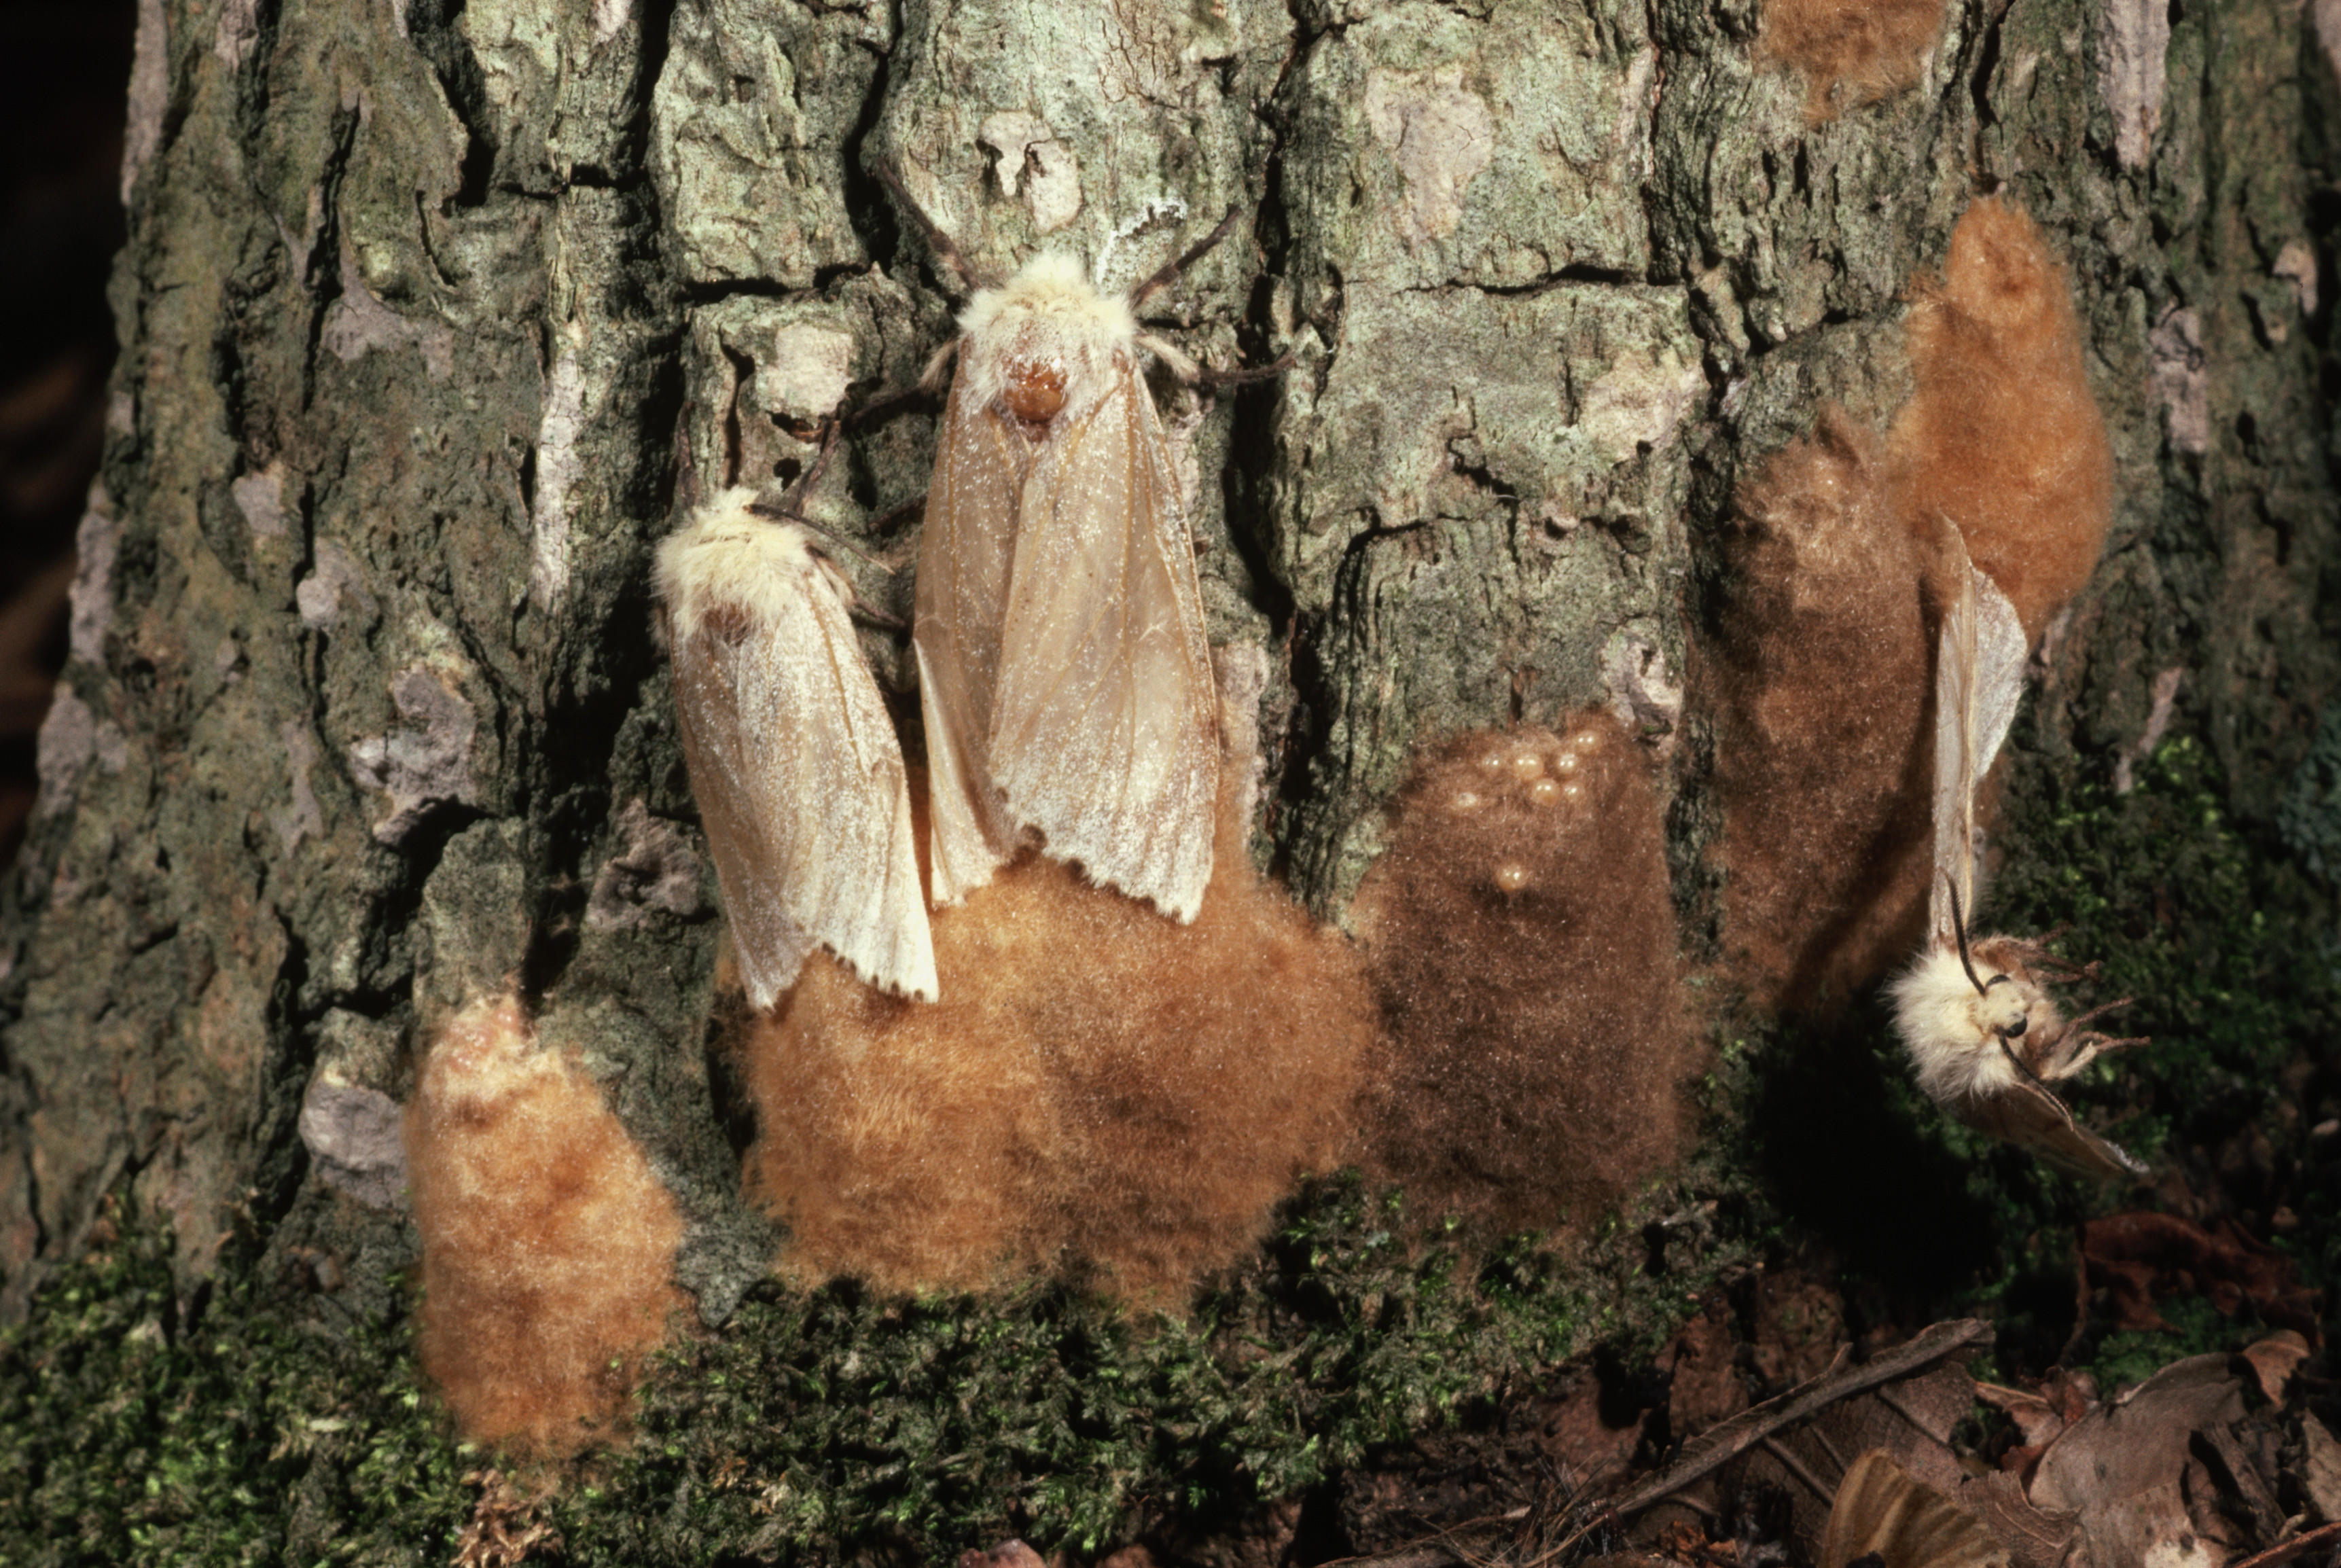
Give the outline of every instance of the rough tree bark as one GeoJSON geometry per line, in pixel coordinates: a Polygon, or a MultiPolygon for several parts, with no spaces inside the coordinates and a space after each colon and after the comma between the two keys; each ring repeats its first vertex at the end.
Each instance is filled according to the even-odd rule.
{"type": "MultiPolygon", "coordinates": [[[[362,1293],[386,1293],[413,1253],[387,1132],[423,1031],[451,1005],[515,981],[543,1000],[544,1035],[575,1044],[689,1216],[681,1279],[715,1323],[765,1267],[774,1238],[745,1207],[703,1042],[717,928],[645,594],[679,466],[774,485],[801,472],[819,417],[911,380],[948,333],[941,273],[867,172],[889,164],[980,268],[1066,245],[1126,286],[1236,206],[1248,218],[1157,313],[1189,352],[1222,365],[1294,353],[1281,382],[1215,397],[1161,387],[1190,495],[1213,643],[1264,670],[1260,854],[1334,916],[1377,848],[1376,815],[1416,743],[1456,728],[1609,703],[1640,722],[1669,764],[1680,897],[1708,918],[1706,734],[1681,679],[1731,482],[1833,400],[1881,425],[1908,391],[1900,301],[1974,195],[2007,188],[2067,257],[2119,469],[2119,509],[2103,566],[2048,655],[2037,767],[2108,770],[2163,722],[2208,736],[2246,816],[2266,817],[2335,686],[2336,511],[2326,394],[2336,81],[2316,8],[2257,0],[1957,0],[1916,86],[1815,124],[1798,73],[1758,66],[1752,0],[1131,0],[1035,7],[991,0],[143,0],[124,189],[134,233],[113,285],[124,347],[104,471],[82,530],[69,669],[43,736],[40,814],[9,890],[0,1109],[0,1305],[14,1315],[119,1188],[171,1213],[188,1290],[233,1233],[276,1248],[330,1239],[362,1293]]],[[[878,549],[865,524],[922,491],[933,419],[916,410],[860,434],[811,503],[831,527],[878,549]]],[[[865,599],[904,612],[910,576],[856,568],[865,599]]],[[[882,682],[909,687],[901,643],[871,634],[882,682]]]]}

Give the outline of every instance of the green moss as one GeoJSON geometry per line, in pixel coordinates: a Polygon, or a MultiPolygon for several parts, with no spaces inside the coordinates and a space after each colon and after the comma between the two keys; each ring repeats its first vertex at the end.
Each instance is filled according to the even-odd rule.
{"type": "Polygon", "coordinates": [[[2185,736],[2164,744],[2137,772],[2137,786],[2126,795],[2095,781],[2058,793],[2047,781],[2010,803],[2011,853],[1989,917],[1993,925],[2020,931],[2070,925],[2056,946],[2073,960],[2102,963],[2102,978],[2077,1001],[2136,998],[2107,1025],[2153,1041],[2088,1070],[2075,1098],[2119,1116],[2107,1130],[2147,1160],[2177,1144],[2212,1144],[2269,1116],[2282,1090],[2279,1068],[2303,1054],[2321,1058],[2341,1013],[2331,968],[2304,960],[2330,932],[2330,914],[2282,844],[2258,842],[2227,813],[2225,783],[2206,747],[2185,736]]]}
{"type": "Polygon", "coordinates": [[[779,1560],[829,1561],[884,1545],[926,1562],[1012,1533],[1086,1553],[1152,1524],[1230,1518],[1252,1503],[1291,1495],[1367,1457],[1374,1447],[1485,1413],[1510,1383],[1599,1341],[1646,1349],[1669,1324],[1655,1298],[1682,1283],[1618,1292],[1619,1235],[1570,1263],[1523,1243],[1473,1263],[1450,1237],[1411,1238],[1396,1199],[1372,1197],[1353,1180],[1324,1183],[1301,1197],[1254,1266],[1202,1300],[1190,1318],[1133,1322],[1107,1303],[1060,1286],[1035,1286],[1004,1300],[882,1300],[846,1284],[751,1303],[726,1332],[678,1351],[643,1395],[638,1443],[611,1462],[598,1490],[564,1498],[561,1528],[580,1560],[665,1564],[752,1549],[779,1560]]]}
{"type": "Polygon", "coordinates": [[[2267,1331],[2254,1319],[2225,1317],[2206,1297],[2174,1296],[2156,1304],[2157,1312],[2170,1326],[2167,1329],[2123,1331],[2104,1335],[2087,1366],[2102,1390],[2107,1393],[2137,1384],[2175,1361],[2196,1354],[2238,1351],[2267,1331]]]}
{"type": "Polygon", "coordinates": [[[27,1322],[0,1336],[0,1560],[35,1568],[71,1564],[415,1563],[445,1562],[470,1500],[459,1479],[466,1463],[429,1416],[402,1333],[394,1323],[360,1324],[341,1335],[293,1328],[248,1286],[223,1289],[200,1309],[185,1311],[173,1295],[169,1237],[159,1226],[123,1223],[120,1233],[51,1280],[27,1322]]]}
{"type": "MultiPolygon", "coordinates": [[[[1489,1413],[1507,1389],[1599,1343],[1630,1360],[1647,1355],[1738,1245],[1708,1224],[1692,1258],[1650,1270],[1641,1229],[1614,1223],[1587,1247],[1562,1253],[1521,1243],[1479,1258],[1351,1179],[1320,1183],[1297,1199],[1259,1258],[1182,1319],[1135,1320],[1109,1301],[1065,1285],[1037,1285],[1001,1298],[883,1299],[845,1283],[802,1293],[767,1285],[719,1333],[681,1342],[640,1391],[633,1445],[589,1459],[552,1504],[568,1563],[642,1565],[737,1558],[802,1563],[898,1553],[929,1562],[1011,1532],[1087,1553],[1153,1525],[1224,1522],[1254,1502],[1295,1494],[1387,1444],[1489,1413]]],[[[35,1563],[444,1563],[474,1497],[460,1478],[486,1458],[452,1442],[416,1374],[400,1321],[318,1329],[319,1299],[234,1285],[184,1316],[171,1294],[166,1234],[125,1224],[121,1236],[56,1277],[0,1347],[0,1561],[35,1563]]]]}

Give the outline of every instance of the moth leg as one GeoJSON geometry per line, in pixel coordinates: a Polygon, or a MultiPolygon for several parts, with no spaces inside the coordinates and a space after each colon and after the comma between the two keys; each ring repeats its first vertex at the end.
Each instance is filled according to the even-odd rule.
{"type": "Polygon", "coordinates": [[[2044,1071],[2043,1076],[2051,1081],[2059,1081],[2075,1076],[2100,1055],[2112,1051],[2149,1044],[2150,1037],[2109,1038],[2097,1032],[2090,1032],[2080,1039],[2079,1047],[2067,1062],[2044,1071]]]}
{"type": "Polygon", "coordinates": [[[1190,385],[1197,384],[1201,380],[1203,372],[1195,361],[1161,337],[1151,333],[1141,333],[1137,339],[1138,344],[1161,360],[1178,380],[1190,385]]]}
{"type": "Polygon", "coordinates": [[[1251,384],[1275,379],[1290,370],[1297,362],[1295,352],[1289,351],[1267,365],[1220,370],[1206,365],[1198,367],[1195,379],[1198,384],[1209,388],[1251,384]]]}

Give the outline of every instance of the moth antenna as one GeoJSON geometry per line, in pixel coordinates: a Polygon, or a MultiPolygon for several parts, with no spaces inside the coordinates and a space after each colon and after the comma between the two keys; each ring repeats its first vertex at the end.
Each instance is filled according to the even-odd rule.
{"type": "Polygon", "coordinates": [[[1129,295],[1128,302],[1133,315],[1152,295],[1174,282],[1181,272],[1206,255],[1233,229],[1245,210],[1240,205],[1232,209],[1210,234],[1176,259],[1140,284],[1129,295]]]}
{"type": "Polygon", "coordinates": [[[862,549],[824,525],[782,504],[750,502],[745,509],[755,516],[795,524],[821,536],[825,543],[882,571],[891,574],[899,569],[899,563],[862,549]]]}
{"type": "Polygon", "coordinates": [[[1256,383],[1278,378],[1291,369],[1296,362],[1296,354],[1289,351],[1275,361],[1263,366],[1218,370],[1206,365],[1199,367],[1195,380],[1200,385],[1210,388],[1256,383]]]}
{"type": "Polygon", "coordinates": [[[892,167],[881,162],[872,170],[920,231],[930,253],[951,270],[964,291],[971,292],[980,285],[978,276],[963,257],[956,245],[910,195],[892,167]]]}
{"type": "Polygon", "coordinates": [[[1995,1035],[2005,1056],[2031,1084],[2055,1097],[2053,1093],[2033,1069],[2015,1052],[2005,1035],[1995,1035]]]}
{"type": "Polygon", "coordinates": [[[954,338],[934,356],[919,379],[905,387],[876,396],[851,413],[841,416],[841,423],[848,429],[859,429],[890,416],[900,407],[927,400],[940,390],[941,384],[940,373],[956,351],[958,340],[954,338]]]}
{"type": "MultiPolygon", "coordinates": [[[[700,479],[695,460],[687,439],[677,439],[675,445],[673,464],[674,494],[679,505],[685,513],[697,510],[701,504],[704,490],[700,479]]],[[[680,434],[691,428],[695,402],[687,398],[675,427],[680,434]]]]}
{"type": "Polygon", "coordinates": [[[892,505],[866,521],[865,527],[872,534],[882,535],[890,534],[911,518],[922,515],[927,497],[924,493],[892,505]]]}
{"type": "Polygon", "coordinates": [[[824,421],[822,427],[821,442],[814,459],[783,494],[778,504],[782,511],[792,517],[801,510],[804,498],[820,482],[832,460],[837,446],[842,427],[839,420],[832,418],[824,421]]]}
{"type": "Polygon", "coordinates": [[[1951,914],[1958,955],[1965,973],[1980,994],[1987,994],[1987,986],[1980,978],[1972,963],[1967,934],[1964,923],[1956,883],[1949,883],[1948,889],[1951,914]]]}

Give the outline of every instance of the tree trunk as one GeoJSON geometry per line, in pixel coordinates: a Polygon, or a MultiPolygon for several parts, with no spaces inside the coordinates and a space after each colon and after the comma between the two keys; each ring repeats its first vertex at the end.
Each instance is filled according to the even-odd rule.
{"type": "MultiPolygon", "coordinates": [[[[1763,8],[1745,1],[1113,0],[1112,5],[734,0],[142,0],[114,302],[124,345],[103,472],[82,528],[69,665],[41,740],[42,799],[7,914],[0,1307],[12,1319],[89,1236],[109,1193],[169,1214],[183,1297],[218,1270],[307,1246],[344,1258],[354,1301],[386,1301],[414,1253],[390,1120],[430,1031],[453,1007],[514,984],[541,1002],[543,1035],[573,1043],[685,1216],[678,1279],[712,1325],[766,1273],[779,1237],[746,1203],[706,1041],[719,924],[651,616],[648,565],[689,472],[779,490],[812,462],[818,420],[910,384],[947,337],[951,276],[872,176],[888,167],[976,268],[995,276],[1054,245],[1127,288],[1237,208],[1244,218],[1148,315],[1192,356],[1223,367],[1294,355],[1280,381],[1213,394],[1156,384],[1188,494],[1214,648],[1265,651],[1259,855],[1324,918],[1338,918],[1381,842],[1380,814],[1417,745],[1459,729],[1609,705],[1641,726],[1672,800],[1670,853],[1695,956],[1714,956],[1712,732],[1685,692],[1737,478],[1835,404],[1881,428],[1909,392],[1904,303],[1971,198],[2000,189],[2040,224],[2069,271],[2117,466],[2117,512],[2101,566],[2049,647],[2028,770],[2104,778],[2160,733],[2205,737],[2243,821],[2270,824],[2336,684],[2336,501],[2326,402],[2336,84],[2316,7],[2256,0],[1959,0],[1907,86],[1843,85],[1815,119],[1812,77],[1758,51],[1763,8]]],[[[904,547],[871,525],[926,488],[932,407],[859,429],[805,504],[822,524],[873,554],[904,547]]],[[[911,574],[853,566],[863,599],[906,615],[911,574]]],[[[902,639],[863,639],[890,692],[915,683],[902,639]]]]}

